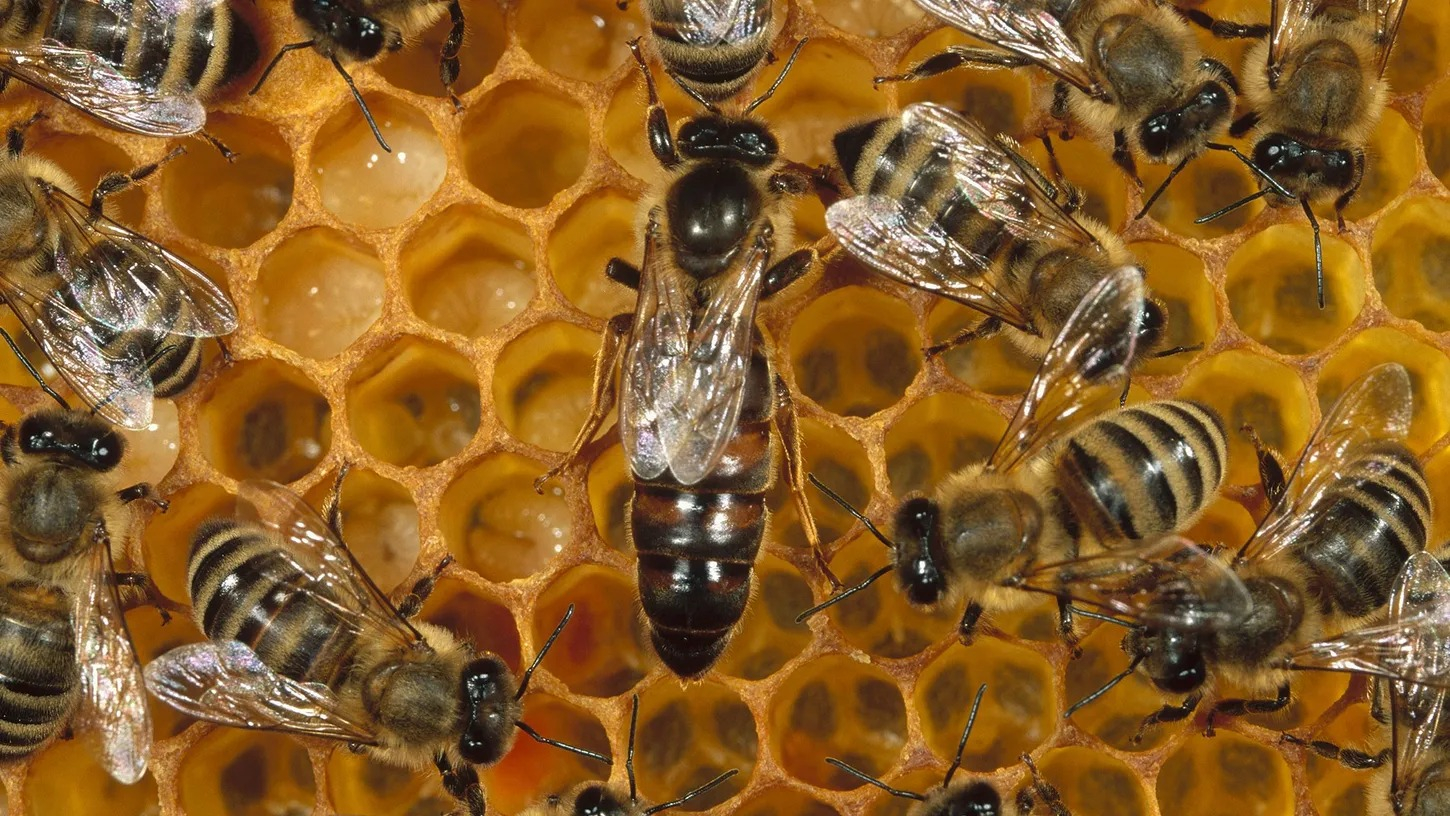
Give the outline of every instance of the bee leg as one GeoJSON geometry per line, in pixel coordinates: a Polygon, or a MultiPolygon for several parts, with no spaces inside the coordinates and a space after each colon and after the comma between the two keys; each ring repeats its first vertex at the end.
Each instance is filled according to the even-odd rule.
{"type": "Polygon", "coordinates": [[[613,258],[606,263],[605,274],[609,279],[634,291],[638,291],[641,279],[641,272],[636,266],[618,258],[613,258]]]}
{"type": "Polygon", "coordinates": [[[332,533],[339,542],[345,542],[340,502],[344,481],[352,466],[345,460],[339,467],[338,472],[328,492],[324,497],[321,509],[322,515],[332,533]]]}
{"type": "Polygon", "coordinates": [[[396,608],[400,616],[407,620],[416,616],[436,586],[437,581],[446,570],[455,560],[454,556],[448,554],[438,562],[430,573],[417,581],[406,596],[397,604],[396,608]]]}
{"type": "Polygon", "coordinates": [[[830,583],[833,592],[840,590],[843,584],[830,568],[805,490],[806,480],[800,441],[797,416],[794,401],[784,379],[778,373],[774,375],[774,405],[773,420],[781,440],[784,453],[784,470],[790,492],[795,502],[806,539],[811,548],[817,567],[830,583]]]}
{"type": "Polygon", "coordinates": [[[1286,732],[1282,737],[1282,741],[1306,747],[1322,758],[1337,762],[1347,768],[1354,770],[1364,770],[1382,767],[1391,757],[1392,749],[1385,749],[1374,755],[1355,749],[1345,748],[1329,742],[1320,740],[1307,741],[1286,732]]]}
{"type": "Polygon", "coordinates": [[[1241,426],[1241,430],[1248,438],[1255,449],[1262,489],[1268,502],[1271,506],[1278,503],[1286,489],[1286,479],[1282,463],[1271,449],[1267,448],[1251,424],[1246,423],[1241,426]]]}
{"type": "Polygon", "coordinates": [[[137,168],[128,173],[114,172],[108,173],[99,180],[93,191],[90,206],[90,211],[93,217],[101,217],[105,199],[110,196],[123,192],[142,182],[163,166],[186,152],[184,147],[179,146],[157,161],[137,168]]]}
{"type": "Polygon", "coordinates": [[[977,626],[984,609],[975,601],[969,602],[959,623],[958,632],[959,640],[965,645],[970,645],[975,639],[977,626]]]}
{"type": "Polygon", "coordinates": [[[760,297],[764,299],[778,293],[808,274],[817,261],[815,249],[807,248],[792,253],[767,269],[764,275],[760,297]]]}
{"type": "Polygon", "coordinates": [[[1032,785],[1019,792],[1017,803],[1019,814],[1029,814],[1035,805],[1035,800],[1041,800],[1053,816],[1071,816],[1057,789],[1043,778],[1029,754],[1023,753],[1020,758],[1029,770],[1032,778],[1032,785]]]}
{"type": "Polygon", "coordinates": [[[238,158],[238,154],[231,150],[228,146],[215,136],[204,130],[197,132],[198,137],[205,141],[218,151],[228,163],[233,163],[238,158]]]}
{"type": "Polygon", "coordinates": [[[1198,9],[1182,8],[1170,3],[1170,7],[1189,22],[1209,31],[1214,37],[1225,39],[1261,39],[1268,36],[1270,32],[1269,26],[1261,24],[1247,24],[1217,19],[1198,9]]]}
{"type": "Polygon", "coordinates": [[[639,40],[637,37],[628,44],[646,84],[647,105],[646,131],[651,150],[657,161],[666,169],[671,169],[679,165],[682,160],[673,142],[667,113],[659,99],[654,79],[640,48],[639,40]]]}
{"type": "Polygon", "coordinates": [[[1352,150],[1353,174],[1351,186],[1340,196],[1335,201],[1335,207],[1338,231],[1342,233],[1345,229],[1345,224],[1343,212],[1360,188],[1364,177],[1366,161],[1364,152],[1361,148],[1352,150]]]}
{"type": "Polygon", "coordinates": [[[463,105],[454,92],[454,85],[460,74],[460,63],[458,58],[465,35],[465,20],[459,0],[452,0],[448,5],[451,23],[448,37],[441,50],[439,68],[440,79],[456,112],[463,111],[463,105]]]}
{"type": "Polygon", "coordinates": [[[875,77],[872,84],[877,87],[886,83],[918,81],[963,67],[990,68],[1011,68],[1024,67],[1032,64],[1030,60],[1013,54],[987,49],[962,46],[951,46],[945,50],[929,57],[903,73],[875,77]]]}
{"type": "Polygon", "coordinates": [[[166,512],[170,503],[163,499],[150,483],[142,482],[123,489],[117,492],[117,497],[121,502],[126,503],[140,500],[144,500],[152,504],[162,512],[166,512]]]}
{"type": "Polygon", "coordinates": [[[440,753],[435,756],[435,765],[440,773],[445,790],[467,808],[469,816],[483,816],[486,810],[486,804],[476,769],[471,765],[465,764],[455,768],[445,754],[440,753]]]}
{"type": "MultiPolygon", "coordinates": [[[[1065,181],[1065,176],[1054,147],[1049,133],[1045,131],[1038,136],[1044,147],[1047,156],[1049,170],[1052,175],[1051,183],[1045,183],[1047,179],[1040,179],[1055,201],[1070,215],[1077,213],[1083,205],[1083,194],[1077,187],[1065,181]]],[[[1032,166],[1029,171],[1038,177],[1042,175],[1032,166]]]]}
{"type": "Polygon", "coordinates": [[[1232,123],[1229,132],[1230,136],[1239,137],[1243,135],[1256,126],[1261,116],[1256,111],[1249,111],[1238,118],[1232,123]]]}
{"type": "Polygon", "coordinates": [[[1064,642],[1068,646],[1073,660],[1082,657],[1082,650],[1079,644],[1079,639],[1075,632],[1072,608],[1070,599],[1058,597],[1057,601],[1059,609],[1059,632],[1064,642]]]}
{"type": "Polygon", "coordinates": [[[1117,164],[1141,192],[1144,186],[1137,173],[1135,161],[1128,147],[1125,133],[1120,130],[1114,133],[1114,146],[1112,154],[1113,161],[1117,164]]]}
{"type": "Polygon", "coordinates": [[[600,351],[597,357],[591,396],[591,409],[570,450],[560,462],[533,481],[535,490],[541,494],[546,483],[577,461],[586,445],[592,440],[605,419],[613,409],[616,399],[615,373],[618,369],[627,345],[626,340],[631,333],[634,319],[634,313],[624,313],[611,318],[606,326],[600,351]]]}
{"type": "MultiPolygon", "coordinates": [[[[1068,119],[1068,107],[1069,89],[1067,84],[1059,79],[1054,82],[1050,112],[1053,118],[1065,123],[1068,119]]],[[[1070,140],[1065,131],[1061,135],[1064,140],[1070,140]]]]}
{"type": "Polygon", "coordinates": [[[1287,706],[1290,701],[1290,687],[1287,682],[1279,686],[1275,699],[1228,699],[1218,701],[1211,707],[1206,720],[1204,732],[1205,736],[1214,736],[1214,719],[1219,716],[1228,717],[1238,717],[1250,714],[1263,714],[1276,712],[1287,706]]]}
{"type": "Polygon", "coordinates": [[[165,597],[148,574],[134,572],[114,572],[114,582],[118,589],[124,588],[137,590],[141,598],[138,602],[124,604],[124,609],[128,610],[142,606],[151,606],[156,608],[162,619],[163,625],[169,623],[172,613],[185,614],[185,608],[165,597]]]}
{"type": "Polygon", "coordinates": [[[1213,74],[1231,90],[1236,96],[1242,93],[1238,82],[1231,70],[1222,62],[1216,59],[1205,57],[1199,61],[1199,67],[1213,74]]]}
{"type": "Polygon", "coordinates": [[[999,319],[995,317],[988,317],[974,327],[962,331],[948,340],[928,347],[924,351],[924,355],[930,359],[966,343],[995,335],[1006,325],[999,319]]]}
{"type": "Polygon", "coordinates": [[[1190,695],[1178,706],[1166,705],[1145,717],[1130,742],[1135,745],[1141,743],[1148,730],[1160,724],[1178,722],[1187,718],[1195,711],[1202,700],[1202,694],[1197,692],[1190,695]]]}
{"type": "MultiPolygon", "coordinates": [[[[33,124],[40,119],[45,118],[46,114],[42,111],[38,111],[24,121],[12,126],[7,132],[7,151],[12,158],[18,157],[23,153],[26,133],[33,124]]],[[[8,81],[9,74],[4,75],[8,81]]]]}

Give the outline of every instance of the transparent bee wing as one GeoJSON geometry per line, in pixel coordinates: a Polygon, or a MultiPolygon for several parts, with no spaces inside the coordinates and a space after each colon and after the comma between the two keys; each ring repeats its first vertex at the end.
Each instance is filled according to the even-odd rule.
{"type": "Polygon", "coordinates": [[[770,26],[771,2],[759,0],[667,0],[667,6],[676,6],[674,13],[660,16],[681,21],[675,32],[684,42],[694,45],[718,45],[740,42],[766,30],[770,26]]]}
{"type": "MultiPolygon", "coordinates": [[[[55,284],[32,277],[24,279],[18,274],[0,275],[0,295],[72,389],[101,416],[112,423],[133,429],[145,429],[152,420],[153,388],[148,361],[142,345],[105,331],[72,307],[55,284]]],[[[67,255],[56,256],[56,277],[68,281],[72,276],[67,255]]]]}
{"type": "Polygon", "coordinates": [[[1286,483],[1285,492],[1240,551],[1239,558],[1252,561],[1266,560],[1304,542],[1303,535],[1333,503],[1326,499],[1373,477],[1371,472],[1359,466],[1368,447],[1382,442],[1402,440],[1408,433],[1413,407],[1410,379],[1404,367],[1397,363],[1385,363],[1372,369],[1350,384],[1318,427],[1286,483]]]}
{"type": "Polygon", "coordinates": [[[90,563],[81,585],[72,597],[72,615],[79,672],[79,704],[71,724],[84,737],[110,776],[127,785],[136,782],[146,772],[151,751],[152,728],[142,670],[127,628],[115,584],[107,540],[91,545],[90,563]]]}
{"type": "Polygon", "coordinates": [[[1120,266],[1093,287],[1070,316],[1044,356],[1043,362],[987,466],[995,471],[1008,472],[1036,456],[1044,448],[1076,426],[1093,403],[1093,395],[1102,395],[1104,388],[1121,388],[1131,366],[1144,308],[1144,282],[1140,269],[1120,266]]]}
{"type": "Polygon", "coordinates": [[[392,638],[401,645],[410,646],[421,637],[398,613],[386,595],[378,588],[324,519],[295,493],[280,484],[258,480],[239,483],[237,517],[243,522],[260,527],[278,536],[284,558],[272,559],[259,566],[258,582],[271,577],[294,585],[302,575],[311,599],[332,609],[342,621],[347,621],[361,631],[365,629],[392,638]]]}
{"type": "Polygon", "coordinates": [[[682,273],[668,265],[668,255],[657,246],[658,232],[649,234],[634,328],[623,363],[620,423],[623,446],[637,477],[653,478],[668,469],[681,484],[695,484],[714,468],[735,433],[753,348],[755,313],[764,272],[771,255],[771,234],[768,226],[757,234],[752,246],[722,277],[721,285],[711,290],[698,323],[694,325],[693,300],[682,273]]]}
{"type": "Polygon", "coordinates": [[[70,265],[68,283],[72,296],[86,316],[115,331],[149,331],[193,337],[212,337],[230,334],[238,325],[235,307],[227,295],[201,271],[160,245],[102,215],[92,214],[88,205],[57,188],[46,187],[47,203],[62,233],[70,265]]]}
{"type": "Polygon", "coordinates": [[[31,46],[0,50],[0,70],[81,109],[112,127],[149,136],[170,137],[196,133],[204,126],[206,114],[202,105],[195,97],[165,93],[124,75],[111,64],[93,52],[63,45],[52,40],[43,40],[31,46]]]}
{"type": "Polygon", "coordinates": [[[1047,11],[1042,4],[1020,0],[915,0],[921,7],[962,31],[1010,52],[1031,60],[1039,66],[1085,92],[1096,96],[1102,92],[1086,58],[1063,28],[1061,22],[1047,11]]]}
{"type": "Polygon", "coordinates": [[[1295,50],[1296,44],[1309,28],[1315,12],[1320,4],[1320,0],[1271,0],[1271,24],[1268,54],[1268,65],[1271,77],[1276,76],[1283,65],[1287,54],[1295,50]]]}
{"type": "Polygon", "coordinates": [[[1128,552],[1109,552],[1037,567],[1021,577],[1021,586],[1087,604],[1147,625],[1197,631],[1216,629],[1230,625],[1248,616],[1252,600],[1242,581],[1225,562],[1185,538],[1171,536],[1148,547],[1128,552]]]}
{"type": "Polygon", "coordinates": [[[1431,755],[1430,750],[1439,736],[1443,708],[1450,693],[1445,688],[1392,680],[1390,693],[1393,710],[1393,748],[1395,756],[1392,792],[1399,793],[1406,791],[1415,780],[1420,778],[1431,755]]]}
{"type": "Polygon", "coordinates": [[[1359,0],[1359,7],[1361,12],[1372,16],[1375,23],[1375,42],[1378,49],[1380,76],[1384,74],[1408,0],[1359,0]]]}
{"type": "Polygon", "coordinates": [[[1450,689],[1450,575],[1434,557],[1424,551],[1413,554],[1406,562],[1391,593],[1386,622],[1313,643],[1292,655],[1291,662],[1294,667],[1360,673],[1409,684],[1418,684],[1440,689],[1450,689]]]}
{"type": "Polygon", "coordinates": [[[279,731],[364,744],[375,744],[376,736],[344,714],[341,702],[331,690],[321,684],[297,682],[273,672],[247,645],[234,641],[182,645],[150,662],[145,669],[145,680],[152,693],[175,709],[200,719],[233,727],[279,731]]]}

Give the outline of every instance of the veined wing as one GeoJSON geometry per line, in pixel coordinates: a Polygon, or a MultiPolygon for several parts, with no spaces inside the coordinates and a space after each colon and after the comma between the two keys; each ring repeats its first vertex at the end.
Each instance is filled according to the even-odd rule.
{"type": "Polygon", "coordinates": [[[752,37],[766,30],[770,26],[771,8],[770,0],[668,0],[667,6],[674,6],[667,15],[660,15],[667,19],[679,21],[675,32],[683,42],[703,46],[735,43],[752,37]]]}
{"type": "Polygon", "coordinates": [[[171,137],[196,133],[204,126],[206,115],[203,106],[195,97],[165,93],[123,74],[113,65],[91,51],[70,47],[48,39],[31,46],[0,50],[0,70],[79,108],[112,127],[148,136],[171,137]]]}
{"type": "Polygon", "coordinates": [[[135,783],[145,772],[149,762],[153,734],[142,670],[123,615],[114,580],[108,541],[94,543],[85,579],[72,598],[80,699],[72,726],[91,744],[93,752],[111,776],[124,784],[135,783]]]}
{"type": "Polygon", "coordinates": [[[1268,69],[1271,78],[1277,78],[1286,58],[1297,46],[1306,32],[1310,29],[1312,20],[1321,0],[1271,0],[1271,14],[1268,56],[1268,69]]]}
{"type": "Polygon", "coordinates": [[[1375,26],[1375,40],[1378,50],[1379,75],[1383,76],[1409,0],[1360,0],[1359,5],[1361,12],[1372,16],[1375,26]]]}
{"type": "Polygon", "coordinates": [[[1023,0],[917,0],[918,5],[960,30],[1010,52],[1031,60],[1039,66],[1085,92],[1097,96],[1103,93],[1084,55],[1063,28],[1062,23],[1048,12],[1042,4],[1023,0]]]}

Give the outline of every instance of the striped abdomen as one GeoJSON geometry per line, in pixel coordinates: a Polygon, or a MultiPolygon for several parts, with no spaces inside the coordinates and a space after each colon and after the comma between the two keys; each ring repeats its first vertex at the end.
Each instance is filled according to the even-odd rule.
{"type": "Polygon", "coordinates": [[[1399,443],[1385,442],[1367,448],[1346,470],[1344,477],[1316,506],[1317,522],[1302,532],[1301,544],[1292,551],[1309,566],[1312,574],[1310,586],[1326,612],[1352,618],[1362,618],[1380,610],[1388,601],[1389,593],[1406,559],[1426,547],[1432,500],[1419,459],[1399,443]]]}
{"type": "Polygon", "coordinates": [[[699,36],[686,20],[691,0],[646,0],[645,7],[654,43],[661,59],[676,79],[708,101],[715,102],[729,98],[743,89],[767,56],[770,47],[772,0],[746,0],[739,4],[738,19],[732,22],[730,32],[745,32],[743,37],[729,42],[701,42],[690,39],[699,36]]]}
{"type": "Polygon", "coordinates": [[[194,621],[210,640],[236,640],[252,648],[264,663],[287,678],[336,686],[347,674],[358,633],[356,616],[345,616],[316,598],[332,596],[329,589],[297,570],[287,559],[282,543],[272,532],[228,519],[214,519],[203,524],[193,538],[188,577],[194,621]]]}
{"type": "Polygon", "coordinates": [[[29,582],[14,581],[0,587],[0,760],[19,758],[31,753],[57,734],[67,720],[76,698],[77,688],[76,658],[68,597],[61,590],[29,582]]]}
{"type": "Polygon", "coordinates": [[[770,443],[773,391],[769,365],[757,345],[745,386],[746,391],[737,430],[717,467],[698,483],[687,487],[672,480],[668,472],[655,480],[636,480],[630,511],[630,536],[638,554],[638,582],[643,608],[650,625],[652,641],[662,661],[680,677],[693,677],[703,673],[720,657],[749,600],[753,568],[765,528],[767,512],[764,496],[771,483],[773,460],[770,443]]]}
{"type": "Polygon", "coordinates": [[[1214,411],[1201,403],[1177,400],[1152,402],[1119,410],[1085,424],[1067,437],[1054,455],[1055,483],[1084,528],[1110,546],[1116,541],[1150,539],[1189,527],[1218,492],[1223,480],[1228,446],[1221,421],[1214,411]]]}

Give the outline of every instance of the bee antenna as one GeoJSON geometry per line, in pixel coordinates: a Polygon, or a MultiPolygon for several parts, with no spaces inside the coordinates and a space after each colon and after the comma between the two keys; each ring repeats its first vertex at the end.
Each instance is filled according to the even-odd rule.
{"type": "Polygon", "coordinates": [[[827,758],[826,762],[862,780],[879,788],[896,797],[920,801],[925,801],[926,797],[920,794],[891,787],[879,779],[871,776],[835,758],[827,758]]]}
{"type": "Polygon", "coordinates": [[[1320,233],[1320,225],[1306,197],[1300,200],[1301,206],[1311,226],[1313,233],[1318,305],[1321,310],[1325,307],[1325,301],[1322,241],[1320,233]]]}
{"type": "Polygon", "coordinates": [[[536,655],[533,661],[520,679],[518,689],[515,695],[515,700],[521,699],[524,694],[535,671],[560,635],[571,618],[575,610],[575,606],[571,603],[557,626],[536,655]]]}
{"type": "Polygon", "coordinates": [[[1069,719],[1079,710],[1104,695],[1134,672],[1143,659],[1141,654],[1132,660],[1126,669],[1116,675],[1092,693],[1075,703],[1064,712],[1064,719],[1069,719]]]}
{"type": "Polygon", "coordinates": [[[315,40],[307,40],[301,42],[286,44],[280,47],[277,53],[269,63],[248,95],[254,95],[258,93],[282,58],[293,51],[315,47],[315,40]]]}
{"type": "Polygon", "coordinates": [[[893,566],[889,564],[873,573],[861,582],[837,593],[821,603],[806,610],[798,615],[795,620],[796,623],[801,623],[820,612],[867,588],[871,584],[892,570],[893,566]]]}
{"type": "Polygon", "coordinates": [[[61,408],[70,411],[71,407],[65,399],[48,384],[21,351],[16,343],[7,331],[0,329],[0,335],[27,371],[35,380],[42,391],[48,395],[59,404],[61,408]]]}
{"type": "Polygon", "coordinates": [[[1240,199],[1210,214],[1195,219],[1194,224],[1202,224],[1210,222],[1230,213],[1272,192],[1269,188],[1265,188],[1240,199]]]}
{"type": "Polygon", "coordinates": [[[809,37],[803,37],[796,45],[789,58],[775,80],[769,88],[746,107],[744,115],[748,116],[758,107],[772,97],[791,69],[804,45],[809,41],[809,37]]]}
{"type": "Polygon", "coordinates": [[[982,700],[987,689],[987,684],[983,683],[979,688],[976,695],[960,740],[954,760],[946,773],[943,783],[943,789],[949,785],[953,776],[960,766],[965,747],[972,729],[982,700]]]}
{"type": "Polygon", "coordinates": [[[1163,181],[1154,191],[1134,218],[1135,220],[1143,218],[1166,190],[1169,185],[1185,167],[1188,162],[1194,156],[1190,155],[1183,158],[1170,172],[1163,181]]]}
{"type": "Polygon", "coordinates": [[[586,757],[603,763],[612,767],[612,760],[605,755],[545,737],[540,734],[521,720],[515,722],[516,727],[535,740],[543,744],[562,749],[580,756],[586,757]]]}
{"type": "Polygon", "coordinates": [[[893,550],[897,549],[895,543],[878,529],[873,522],[858,510],[850,503],[818,479],[812,472],[806,475],[810,482],[830,499],[841,507],[856,520],[862,523],[874,537],[893,550]]]}
{"type": "Polygon", "coordinates": [[[375,138],[384,151],[391,153],[391,148],[384,139],[378,127],[370,110],[351,77],[344,68],[336,56],[332,55],[330,60],[336,70],[344,80],[361,111],[375,138]]]}
{"type": "Polygon", "coordinates": [[[708,792],[739,773],[739,769],[731,769],[688,792],[673,801],[653,806],[643,811],[641,816],[651,816],[656,813],[677,807],[696,797],[708,792]]]}
{"type": "Polygon", "coordinates": [[[639,697],[637,693],[632,696],[632,707],[626,757],[626,768],[630,789],[630,799],[631,803],[637,802],[637,788],[634,767],[634,756],[636,732],[639,708],[639,697]]]}
{"type": "MultiPolygon", "coordinates": [[[[1082,616],[1091,619],[1114,624],[1126,628],[1134,628],[1136,624],[1108,615],[1096,612],[1074,605],[1071,608],[1073,614],[1082,616]]],[[[1023,586],[1017,588],[1028,589],[1030,587],[1023,586]]]]}
{"type": "Polygon", "coordinates": [[[1235,157],[1264,182],[1270,186],[1275,193],[1290,199],[1295,198],[1294,194],[1235,147],[1229,144],[1209,142],[1204,145],[1209,149],[1227,152],[1235,157]]]}

